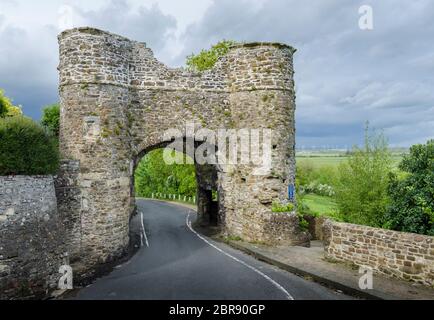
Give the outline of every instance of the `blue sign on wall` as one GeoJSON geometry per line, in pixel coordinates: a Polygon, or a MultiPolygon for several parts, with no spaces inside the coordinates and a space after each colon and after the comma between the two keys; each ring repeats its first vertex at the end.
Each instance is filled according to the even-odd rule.
{"type": "Polygon", "coordinates": [[[288,197],[290,201],[296,200],[295,199],[295,186],[293,185],[289,185],[288,190],[288,197]]]}

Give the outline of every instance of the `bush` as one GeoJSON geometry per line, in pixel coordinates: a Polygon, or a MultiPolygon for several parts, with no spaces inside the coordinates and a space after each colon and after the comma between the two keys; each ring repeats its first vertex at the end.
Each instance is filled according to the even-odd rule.
{"type": "Polygon", "coordinates": [[[19,116],[9,117],[0,120],[0,175],[39,175],[54,174],[57,170],[59,162],[59,157],[56,140],[39,125],[29,118],[19,116]]]}
{"type": "Polygon", "coordinates": [[[389,193],[392,200],[388,211],[386,217],[385,227],[399,231],[410,232],[429,235],[434,235],[434,140],[429,140],[426,145],[415,145],[410,150],[410,154],[404,157],[399,168],[407,173],[402,179],[399,179],[396,174],[391,174],[391,180],[389,189],[389,193]]]}
{"type": "Polygon", "coordinates": [[[303,193],[313,193],[318,195],[325,196],[333,197],[335,194],[335,187],[337,183],[337,178],[338,172],[337,168],[331,166],[327,166],[315,167],[311,161],[304,161],[297,164],[297,173],[296,180],[297,188],[303,193]]]}
{"type": "Polygon", "coordinates": [[[195,55],[193,54],[187,57],[187,61],[186,63],[189,70],[201,72],[207,70],[212,69],[219,58],[227,54],[229,50],[232,45],[237,43],[233,41],[224,40],[214,45],[210,50],[202,50],[199,54],[195,55]]]}
{"type": "Polygon", "coordinates": [[[367,127],[365,137],[365,145],[363,149],[355,147],[347,163],[341,164],[339,170],[339,180],[336,189],[336,201],[338,206],[339,214],[343,221],[356,224],[366,225],[374,227],[383,227],[385,213],[389,203],[388,190],[389,174],[392,169],[392,162],[391,157],[385,137],[381,134],[373,133],[371,136],[367,127]]]}
{"type": "Polygon", "coordinates": [[[43,114],[42,118],[41,123],[47,130],[55,136],[59,136],[60,118],[60,105],[58,104],[55,104],[47,106],[43,109],[43,114]]]}
{"type": "Polygon", "coordinates": [[[277,201],[272,203],[272,212],[277,213],[282,213],[293,212],[295,208],[295,207],[293,203],[283,204],[277,201]]]}
{"type": "Polygon", "coordinates": [[[321,196],[334,197],[336,193],[335,192],[333,187],[329,185],[325,184],[321,184],[316,181],[315,181],[313,182],[312,182],[306,186],[302,186],[301,189],[303,193],[311,193],[316,194],[321,196]]]}

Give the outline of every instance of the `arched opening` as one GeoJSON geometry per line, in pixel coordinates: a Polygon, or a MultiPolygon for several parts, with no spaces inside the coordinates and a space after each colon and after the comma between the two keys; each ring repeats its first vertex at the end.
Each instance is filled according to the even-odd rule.
{"type": "Polygon", "coordinates": [[[139,153],[134,162],[134,173],[132,179],[132,194],[134,198],[160,200],[170,202],[192,205],[196,207],[198,215],[197,224],[202,227],[219,227],[223,218],[220,212],[220,207],[221,190],[219,193],[218,180],[218,166],[213,164],[199,164],[195,159],[195,153],[197,149],[202,143],[196,141],[193,149],[188,153],[174,150],[169,147],[170,142],[164,142],[148,148],[139,153]]]}

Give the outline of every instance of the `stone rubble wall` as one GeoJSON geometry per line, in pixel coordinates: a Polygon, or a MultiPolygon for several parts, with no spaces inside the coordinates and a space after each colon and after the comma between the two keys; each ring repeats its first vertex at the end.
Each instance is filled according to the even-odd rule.
{"type": "Polygon", "coordinates": [[[325,253],[327,258],[339,261],[353,263],[360,266],[367,266],[382,274],[419,283],[430,286],[434,286],[434,237],[388,230],[344,223],[339,223],[328,220],[324,224],[323,229],[325,244],[325,253]]]}
{"type": "Polygon", "coordinates": [[[63,263],[66,252],[64,230],[58,212],[53,177],[49,176],[0,176],[0,299],[26,298],[31,299],[45,297],[49,291],[56,289],[60,278],[59,268],[63,263]]]}

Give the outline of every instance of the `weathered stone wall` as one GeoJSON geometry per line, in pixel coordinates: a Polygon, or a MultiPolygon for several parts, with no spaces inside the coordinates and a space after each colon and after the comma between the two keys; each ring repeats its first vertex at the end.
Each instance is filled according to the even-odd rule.
{"type": "Polygon", "coordinates": [[[431,286],[434,285],[434,237],[394,231],[350,224],[333,222],[329,220],[324,225],[324,231],[325,249],[326,257],[340,261],[348,262],[363,266],[368,266],[382,274],[431,286]]]}
{"type": "MultiPolygon", "coordinates": [[[[61,151],[66,163],[75,163],[73,171],[65,165],[61,176],[73,178],[60,183],[59,200],[66,215],[68,231],[72,238],[74,261],[88,265],[101,263],[120,255],[128,243],[128,221],[134,205],[133,173],[142,156],[153,149],[166,145],[162,135],[168,128],[184,131],[187,124],[194,123],[195,129],[258,129],[265,128],[273,130],[272,170],[264,176],[255,176],[251,165],[217,166],[214,185],[219,191],[219,221],[224,233],[241,237],[246,240],[267,241],[273,237],[289,243],[301,241],[297,222],[289,215],[281,215],[277,229],[269,226],[275,221],[271,212],[272,200],[287,201],[287,187],[295,182],[295,126],[294,122],[295,102],[292,56],[295,50],[285,44],[255,43],[236,46],[209,71],[202,73],[192,73],[182,69],[172,69],[159,62],[145,44],[132,41],[122,37],[91,28],[68,30],[59,36],[60,53],[61,151]]],[[[208,190],[213,183],[201,183],[208,190]]],[[[207,179],[198,177],[199,183],[207,179]]]]}
{"type": "Polygon", "coordinates": [[[32,177],[24,176],[2,177],[0,179],[0,299],[25,298],[40,298],[45,296],[49,290],[56,288],[60,277],[59,268],[63,263],[63,259],[66,252],[64,244],[65,237],[62,224],[57,209],[53,178],[49,176],[32,177]]]}

